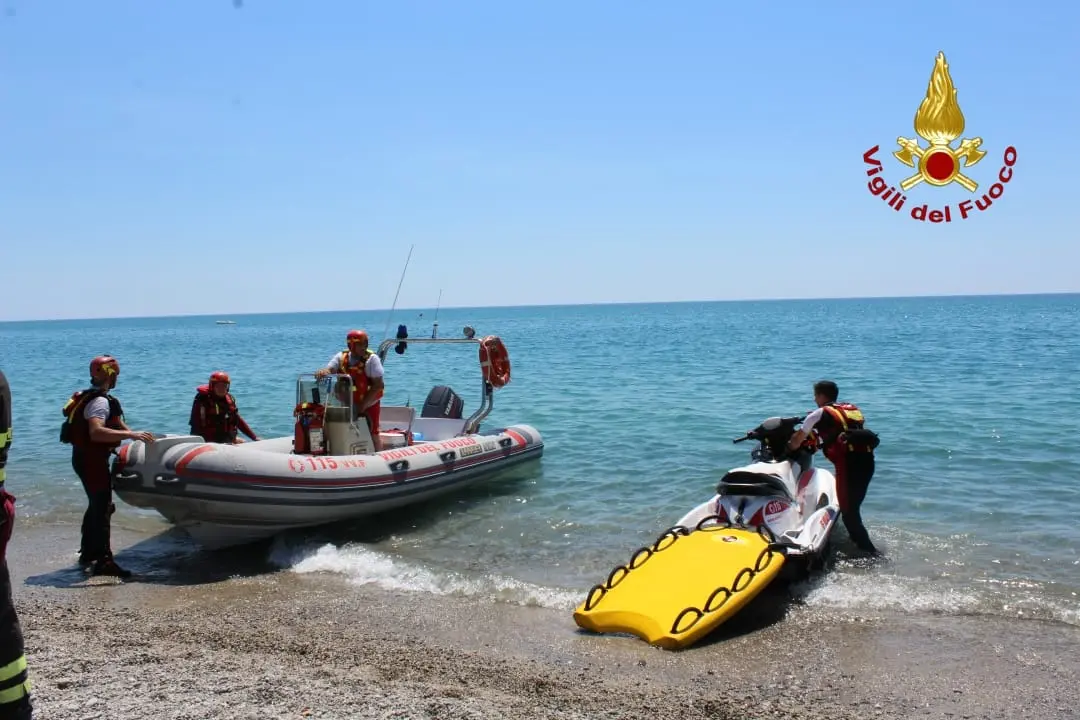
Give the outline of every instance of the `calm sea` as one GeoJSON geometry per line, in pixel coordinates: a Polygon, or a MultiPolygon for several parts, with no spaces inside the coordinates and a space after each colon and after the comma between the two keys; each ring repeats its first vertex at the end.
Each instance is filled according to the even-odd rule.
{"type": "MultiPolygon", "coordinates": [[[[730,441],[768,415],[803,413],[812,407],[811,384],[821,377],[836,379],[843,397],[860,405],[883,441],[864,513],[871,534],[890,560],[872,567],[844,557],[855,554],[842,527],[837,528],[839,566],[807,590],[807,603],[855,608],[1035,617],[1080,625],[1080,384],[1080,295],[1014,297],[698,303],[440,310],[440,336],[459,335],[464,324],[505,339],[513,365],[513,381],[499,392],[487,425],[529,423],[541,430],[548,446],[541,463],[509,471],[483,487],[374,522],[284,536],[263,548],[269,560],[294,572],[338,572],[359,583],[570,608],[612,568],[710,494],[723,470],[746,461],[748,448],[730,441]]],[[[295,376],[324,365],[353,326],[381,336],[387,323],[386,312],[234,316],[235,325],[218,325],[213,317],[0,323],[0,364],[13,387],[15,435],[8,487],[18,496],[22,524],[53,527],[76,543],[85,498],[57,436],[61,404],[86,381],[88,359],[110,352],[123,364],[118,392],[132,428],[184,433],[194,389],[215,369],[230,372],[241,411],[261,436],[290,434],[295,376]]],[[[412,347],[404,356],[388,355],[386,403],[421,404],[431,385],[449,383],[463,396],[469,413],[479,400],[479,375],[474,346],[412,347]]],[[[168,527],[157,515],[119,504],[115,523],[153,535],[168,527]]],[[[404,322],[416,336],[430,336],[433,311],[397,311],[389,332],[404,322]]]]}

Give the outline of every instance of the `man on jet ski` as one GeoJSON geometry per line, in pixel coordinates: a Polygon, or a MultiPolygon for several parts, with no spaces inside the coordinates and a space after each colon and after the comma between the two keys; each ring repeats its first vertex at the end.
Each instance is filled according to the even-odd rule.
{"type": "Polygon", "coordinates": [[[801,446],[809,434],[814,433],[825,457],[834,464],[838,499],[841,516],[851,538],[859,548],[873,555],[880,554],[872,542],[861,518],[860,508],[875,470],[874,450],[878,444],[877,435],[864,427],[864,416],[855,404],[837,402],[839,391],[835,381],[821,380],[813,386],[816,409],[807,415],[800,428],[789,440],[789,451],[794,451],[801,446]]]}

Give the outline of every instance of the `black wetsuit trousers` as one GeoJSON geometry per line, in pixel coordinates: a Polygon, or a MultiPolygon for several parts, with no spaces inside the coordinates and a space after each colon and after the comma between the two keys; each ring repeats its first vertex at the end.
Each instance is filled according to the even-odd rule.
{"type": "Polygon", "coordinates": [[[875,460],[873,452],[843,452],[834,461],[836,474],[838,497],[842,520],[853,542],[862,550],[872,553],[877,552],[862,521],[860,509],[866,495],[875,470],[875,460]]]}
{"type": "Polygon", "coordinates": [[[83,518],[81,531],[80,560],[87,562],[111,557],[111,534],[110,529],[111,515],[114,510],[107,454],[81,452],[77,450],[72,454],[72,467],[80,479],[87,495],[88,505],[83,518]]]}

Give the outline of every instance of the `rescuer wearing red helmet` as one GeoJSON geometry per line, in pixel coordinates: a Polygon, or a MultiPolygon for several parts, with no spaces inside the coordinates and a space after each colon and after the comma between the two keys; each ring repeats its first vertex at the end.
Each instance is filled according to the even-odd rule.
{"type": "Polygon", "coordinates": [[[315,378],[322,378],[328,375],[340,373],[348,374],[352,380],[354,388],[352,404],[354,419],[364,414],[373,442],[375,452],[382,449],[378,434],[381,401],[384,391],[384,372],[382,364],[377,354],[368,348],[368,334],[362,330],[351,330],[347,335],[347,349],[334,355],[326,366],[315,373],[315,378]]]}
{"type": "Polygon", "coordinates": [[[259,439],[240,415],[234,398],[229,391],[231,383],[229,375],[222,371],[216,371],[210,375],[208,384],[199,386],[192,406],[189,422],[192,434],[200,436],[207,442],[229,444],[235,444],[243,442],[238,436],[238,431],[242,432],[255,442],[259,439]]]}
{"type": "Polygon", "coordinates": [[[125,439],[138,440],[148,444],[155,440],[151,432],[131,430],[123,420],[123,411],[119,401],[108,393],[116,386],[120,368],[118,360],[104,354],[93,359],[89,365],[91,384],[89,388],[74,393],[63,409],[65,420],[61,430],[61,441],[72,445],[72,466],[82,483],[88,498],[88,508],[84,516],[81,530],[82,538],[78,563],[93,575],[129,577],[131,573],[119,567],[113,558],[110,535],[110,516],[115,510],[112,500],[112,488],[109,464],[111,454],[125,439]]]}

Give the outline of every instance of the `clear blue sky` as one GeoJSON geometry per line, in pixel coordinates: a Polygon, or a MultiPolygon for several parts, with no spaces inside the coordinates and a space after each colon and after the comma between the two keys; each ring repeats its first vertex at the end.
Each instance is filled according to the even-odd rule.
{"type": "MultiPolygon", "coordinates": [[[[5,281],[0,320],[389,307],[410,243],[416,246],[398,306],[431,307],[442,287],[446,306],[671,300],[1079,291],[1078,178],[1080,11],[1070,3],[782,3],[558,1],[334,2],[112,0],[108,2],[3,0],[0,15],[0,269],[5,281]],[[898,135],[909,136],[938,51],[945,52],[967,122],[965,136],[981,136],[988,155],[968,173],[988,189],[1009,143],[1020,151],[1015,177],[989,213],[947,226],[918,223],[869,196],[861,154],[877,143],[891,183],[911,174],[890,156],[898,135]]],[[[906,205],[958,203],[967,191],[921,187],[909,191],[906,205]]]]}

